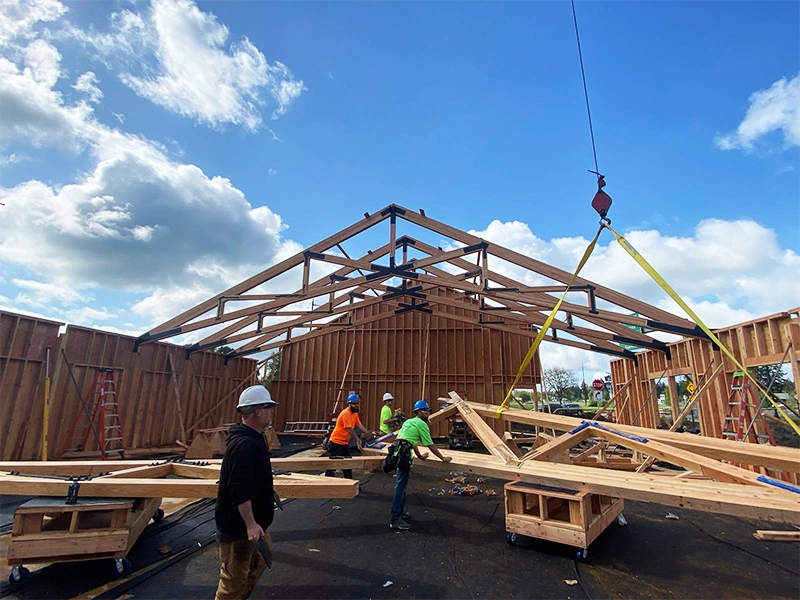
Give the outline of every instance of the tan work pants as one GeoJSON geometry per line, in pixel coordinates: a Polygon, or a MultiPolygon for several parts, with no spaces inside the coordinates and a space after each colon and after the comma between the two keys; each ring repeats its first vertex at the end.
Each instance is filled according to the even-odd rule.
{"type": "MultiPolygon", "coordinates": [[[[257,544],[246,539],[229,542],[218,542],[221,563],[219,583],[214,600],[243,600],[249,597],[262,574],[266,568],[266,563],[257,549],[257,544]]],[[[267,532],[264,538],[269,545],[271,539],[267,532]]]]}

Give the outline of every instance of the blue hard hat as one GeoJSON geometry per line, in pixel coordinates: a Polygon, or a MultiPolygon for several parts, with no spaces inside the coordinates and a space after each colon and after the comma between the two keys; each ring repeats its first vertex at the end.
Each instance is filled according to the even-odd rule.
{"type": "Polygon", "coordinates": [[[424,399],[419,399],[421,400],[416,401],[413,408],[413,411],[416,412],[420,410],[430,410],[430,408],[428,404],[424,399]]]}
{"type": "Polygon", "coordinates": [[[359,402],[359,399],[357,395],[358,394],[352,393],[347,397],[347,403],[354,403],[359,402]]]}

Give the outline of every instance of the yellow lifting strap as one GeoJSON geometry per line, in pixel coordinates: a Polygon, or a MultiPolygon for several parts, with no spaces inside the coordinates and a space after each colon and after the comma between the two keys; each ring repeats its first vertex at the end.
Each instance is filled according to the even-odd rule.
{"type": "Polygon", "coordinates": [[[603,228],[602,223],[595,236],[586,249],[583,256],[571,278],[564,292],[541,327],[537,335],[523,360],[503,402],[498,408],[496,412],[497,419],[501,413],[506,407],[511,397],[514,388],[522,376],[535,354],[547,331],[560,308],[567,293],[592,253],[595,247],[603,228]]]}
{"type": "MultiPolygon", "coordinates": [[[[689,316],[709,337],[720,349],[726,356],[732,360],[739,370],[745,373],[749,372],[722,343],[717,337],[700,319],[675,291],[637,251],[626,239],[611,228],[610,223],[603,221],[600,228],[605,227],[613,234],[618,242],[628,253],[662,288],[689,316]]],[[[755,378],[749,377],[759,390],[797,434],[800,435],[800,428],[770,396],[755,378]]]]}

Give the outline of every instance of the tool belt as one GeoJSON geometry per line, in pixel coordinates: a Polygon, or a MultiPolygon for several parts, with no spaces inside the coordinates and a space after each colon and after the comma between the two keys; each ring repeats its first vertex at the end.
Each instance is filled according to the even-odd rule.
{"type": "Polygon", "coordinates": [[[398,469],[403,470],[409,470],[412,462],[412,457],[413,445],[406,440],[397,440],[389,447],[387,455],[381,463],[381,468],[384,472],[389,473],[398,469]]]}

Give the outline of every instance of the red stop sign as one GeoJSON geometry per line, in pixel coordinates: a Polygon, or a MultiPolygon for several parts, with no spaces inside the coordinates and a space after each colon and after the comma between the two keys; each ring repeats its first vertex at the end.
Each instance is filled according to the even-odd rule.
{"type": "Polygon", "coordinates": [[[592,383],[592,387],[596,390],[602,390],[604,387],[604,382],[598,379],[595,379],[592,383]]]}

